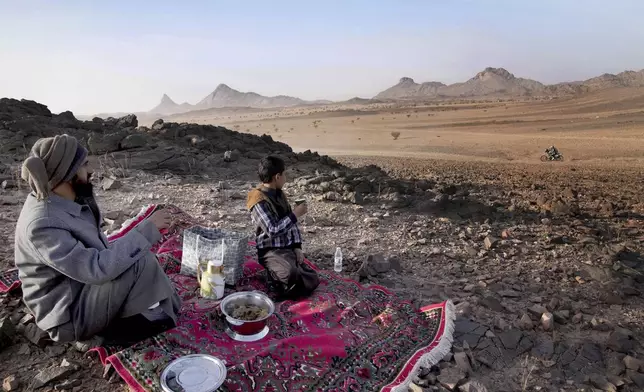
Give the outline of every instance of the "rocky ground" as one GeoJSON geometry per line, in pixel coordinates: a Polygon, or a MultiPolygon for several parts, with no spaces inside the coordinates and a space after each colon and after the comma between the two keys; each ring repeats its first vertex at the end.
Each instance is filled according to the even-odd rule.
{"type": "MultiPolygon", "coordinates": [[[[640,252],[644,238],[642,169],[597,167],[568,164],[529,165],[385,158],[343,158],[341,163],[311,154],[292,154],[286,146],[255,137],[247,140],[264,154],[274,150],[289,159],[291,182],[287,190],[291,197],[303,196],[309,198],[309,214],[302,223],[308,257],[323,268],[331,268],[336,245],[342,248],[345,258],[343,273],[367,284],[381,284],[421,305],[452,298],[458,313],[453,351],[434,369],[423,369],[410,389],[417,391],[579,391],[635,391],[644,389],[644,299],[644,265],[640,252]],[[369,166],[377,163],[383,170],[369,166]]],[[[195,172],[130,165],[119,154],[130,154],[130,161],[138,162],[139,154],[152,154],[148,144],[132,152],[120,140],[113,155],[96,157],[99,202],[106,214],[106,231],[115,227],[147,203],[173,203],[210,225],[251,232],[244,194],[254,185],[253,170],[257,160],[253,151],[215,147],[182,147],[183,156],[205,156],[208,160],[195,172]]],[[[0,332],[0,375],[11,391],[45,383],[40,390],[81,390],[112,391],[126,388],[119,379],[99,366],[96,359],[86,359],[72,347],[40,341],[16,294],[0,296],[0,332]]],[[[11,266],[13,229],[26,190],[11,176],[20,155],[15,150],[6,154],[5,187],[0,192],[0,270],[11,266]]],[[[186,133],[187,125],[170,126],[185,135],[201,132],[212,138],[237,137],[234,131],[198,128],[186,133]]],[[[171,140],[148,130],[130,131],[174,149],[171,140]]],[[[0,135],[15,123],[5,112],[5,119],[0,118],[0,135]]]]}

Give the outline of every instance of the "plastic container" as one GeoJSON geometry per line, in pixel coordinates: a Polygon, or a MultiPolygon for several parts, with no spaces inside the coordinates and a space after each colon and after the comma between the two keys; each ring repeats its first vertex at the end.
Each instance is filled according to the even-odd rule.
{"type": "Polygon", "coordinates": [[[338,273],[342,272],[343,264],[343,256],[340,247],[337,247],[336,250],[334,258],[334,270],[337,274],[338,273]]]}

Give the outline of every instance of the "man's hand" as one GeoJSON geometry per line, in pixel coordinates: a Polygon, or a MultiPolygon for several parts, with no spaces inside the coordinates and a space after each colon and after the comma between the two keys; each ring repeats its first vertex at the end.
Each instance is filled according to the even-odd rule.
{"type": "Polygon", "coordinates": [[[152,214],[148,219],[156,226],[158,230],[167,229],[172,223],[173,219],[171,213],[164,209],[161,209],[152,214]]]}
{"type": "Polygon", "coordinates": [[[294,215],[298,218],[299,218],[305,215],[308,211],[307,203],[303,203],[298,205],[293,209],[293,211],[294,215]]]}
{"type": "Polygon", "coordinates": [[[295,251],[296,255],[296,259],[298,263],[302,263],[304,260],[304,254],[302,250],[303,249],[296,248],[295,251]]]}

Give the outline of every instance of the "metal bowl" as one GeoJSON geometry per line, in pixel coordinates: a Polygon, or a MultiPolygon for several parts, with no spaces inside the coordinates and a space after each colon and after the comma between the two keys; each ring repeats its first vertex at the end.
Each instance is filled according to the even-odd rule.
{"type": "Polygon", "coordinates": [[[215,392],[225,381],[227,373],[225,364],[219,359],[210,355],[200,354],[192,354],[175,359],[162,371],[160,379],[161,387],[164,392],[175,392],[179,391],[188,392],[200,391],[207,392],[215,392]]]}
{"type": "Polygon", "coordinates": [[[238,292],[227,296],[221,301],[220,306],[221,310],[225,317],[229,328],[234,332],[240,335],[254,335],[260,333],[266,326],[268,318],[272,316],[275,310],[275,306],[272,300],[262,292],[256,291],[251,291],[247,292],[238,292]],[[268,314],[265,317],[251,321],[241,320],[233,318],[232,313],[236,307],[241,305],[255,305],[267,310],[268,314]]]}

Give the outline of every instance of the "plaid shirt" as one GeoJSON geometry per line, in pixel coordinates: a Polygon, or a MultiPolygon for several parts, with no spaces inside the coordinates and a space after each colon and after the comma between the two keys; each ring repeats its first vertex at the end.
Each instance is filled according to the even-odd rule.
{"type": "Polygon", "coordinates": [[[280,220],[269,210],[267,201],[262,201],[255,205],[251,210],[251,216],[254,223],[258,228],[256,241],[258,249],[285,248],[301,248],[302,238],[297,223],[297,219],[293,213],[290,214],[280,220]]]}

